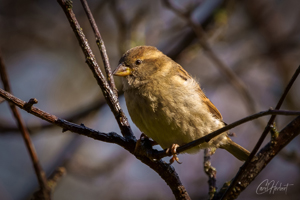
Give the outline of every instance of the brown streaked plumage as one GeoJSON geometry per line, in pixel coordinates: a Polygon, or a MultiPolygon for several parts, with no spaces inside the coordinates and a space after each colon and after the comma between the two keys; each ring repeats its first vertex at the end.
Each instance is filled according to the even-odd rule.
{"type": "MultiPolygon", "coordinates": [[[[175,155],[177,145],[182,145],[204,136],[220,128],[224,127],[225,123],[223,122],[222,115],[209,99],[205,95],[196,81],[178,64],[158,50],[154,47],[148,46],[138,46],[127,51],[120,60],[118,68],[114,71],[114,75],[122,77],[124,94],[129,113],[133,121],[142,132],[154,140],[164,148],[172,147],[171,150],[175,155]]],[[[249,153],[247,150],[235,143],[228,137],[226,131],[207,143],[202,144],[186,151],[188,153],[194,153],[203,148],[210,148],[214,151],[217,147],[225,149],[239,159],[244,160],[248,157],[249,153]]],[[[176,154],[173,158],[177,159],[176,154]]]]}

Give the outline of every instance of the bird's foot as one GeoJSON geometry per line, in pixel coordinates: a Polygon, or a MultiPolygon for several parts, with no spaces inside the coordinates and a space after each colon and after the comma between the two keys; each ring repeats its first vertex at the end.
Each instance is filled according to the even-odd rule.
{"type": "Polygon", "coordinates": [[[175,160],[178,164],[182,164],[182,162],[180,162],[178,156],[177,158],[177,154],[176,149],[180,146],[177,144],[172,144],[171,147],[166,150],[167,155],[169,153],[173,154],[172,155],[172,159],[171,157],[169,165],[170,164],[172,164],[175,160]]]}

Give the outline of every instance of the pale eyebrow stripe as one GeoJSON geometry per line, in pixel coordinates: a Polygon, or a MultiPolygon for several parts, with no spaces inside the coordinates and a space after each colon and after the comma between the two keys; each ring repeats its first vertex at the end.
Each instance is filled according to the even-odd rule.
{"type": "Polygon", "coordinates": [[[150,52],[146,54],[147,59],[155,59],[162,56],[163,55],[162,52],[158,51],[150,51],[150,52]]]}

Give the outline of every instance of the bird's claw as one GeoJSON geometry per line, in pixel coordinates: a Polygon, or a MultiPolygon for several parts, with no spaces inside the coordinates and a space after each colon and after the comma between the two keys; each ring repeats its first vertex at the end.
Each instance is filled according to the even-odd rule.
{"type": "Polygon", "coordinates": [[[169,153],[173,154],[172,155],[172,159],[171,157],[169,165],[170,164],[172,164],[175,160],[178,164],[182,164],[182,162],[180,162],[178,156],[177,158],[177,154],[176,149],[180,146],[177,144],[172,144],[171,147],[166,150],[167,155],[169,153]]]}

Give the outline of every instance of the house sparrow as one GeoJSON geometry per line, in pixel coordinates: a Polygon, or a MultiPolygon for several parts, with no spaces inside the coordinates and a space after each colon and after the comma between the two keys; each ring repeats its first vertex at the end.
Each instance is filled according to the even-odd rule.
{"type": "MultiPolygon", "coordinates": [[[[172,152],[173,156],[170,162],[175,160],[179,162],[176,153],[176,148],[181,145],[191,142],[225,126],[219,111],[205,95],[196,81],[177,63],[154,47],[150,46],[138,46],[127,51],[120,60],[117,68],[112,74],[122,77],[124,94],[128,110],[132,120],[141,131],[160,145],[163,149],[171,147],[167,150],[172,152]]],[[[209,148],[214,152],[217,148],[221,148],[225,149],[240,160],[246,160],[249,155],[249,151],[232,141],[228,136],[227,131],[212,139],[207,143],[203,143],[186,151],[186,153],[194,153],[205,148],[209,148]]]]}

